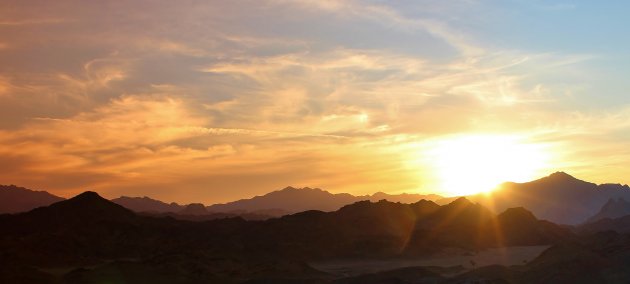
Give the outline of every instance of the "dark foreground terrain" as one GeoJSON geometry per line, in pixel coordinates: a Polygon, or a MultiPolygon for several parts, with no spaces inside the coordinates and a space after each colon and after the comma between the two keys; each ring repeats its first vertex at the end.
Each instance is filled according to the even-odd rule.
{"type": "Polygon", "coordinates": [[[618,232],[564,227],[538,219],[524,208],[511,208],[497,216],[485,208],[461,198],[443,206],[424,200],[411,204],[363,201],[348,205],[335,212],[309,211],[262,221],[247,221],[241,218],[229,218],[200,222],[178,220],[173,218],[138,215],[91,192],[86,192],[81,195],[24,213],[0,216],[0,283],[476,283],[627,283],[630,279],[630,272],[625,269],[630,263],[630,237],[618,232]],[[515,264],[483,266],[472,261],[469,266],[415,266],[413,260],[442,257],[446,254],[455,252],[464,256],[474,256],[486,251],[518,246],[544,246],[551,246],[538,257],[515,264]],[[324,263],[331,260],[400,261],[409,260],[412,266],[383,271],[378,269],[362,274],[345,274],[315,269],[313,263],[324,263]]]}

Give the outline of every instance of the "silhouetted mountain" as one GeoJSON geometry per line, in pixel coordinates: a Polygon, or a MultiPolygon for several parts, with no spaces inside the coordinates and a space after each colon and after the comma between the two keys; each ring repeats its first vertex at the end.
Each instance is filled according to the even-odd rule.
{"type": "Polygon", "coordinates": [[[392,195],[380,192],[373,195],[356,196],[346,193],[333,194],[327,191],[316,188],[301,188],[287,187],[283,189],[249,199],[244,199],[224,204],[217,204],[209,206],[208,209],[215,212],[231,212],[240,210],[251,212],[259,210],[266,210],[275,209],[293,213],[311,210],[330,211],[334,211],[346,205],[359,201],[365,200],[376,201],[384,199],[395,202],[413,203],[423,199],[432,200],[442,198],[437,195],[402,194],[392,195]]]}
{"type": "MultiPolygon", "coordinates": [[[[461,198],[447,205],[440,206],[431,201],[424,200],[411,204],[395,203],[383,200],[378,202],[362,201],[351,204],[333,212],[308,211],[264,221],[246,221],[241,218],[230,218],[201,222],[181,221],[166,217],[160,218],[141,216],[92,192],[86,192],[71,199],[16,215],[0,215],[0,262],[11,262],[15,271],[41,271],[36,268],[89,266],[89,268],[77,268],[64,276],[63,281],[70,283],[98,283],[99,279],[134,281],[141,279],[154,279],[158,283],[239,283],[256,280],[276,282],[289,278],[298,283],[305,283],[313,279],[326,280],[330,277],[314,270],[303,263],[310,260],[355,257],[383,257],[427,255],[451,247],[478,249],[504,245],[506,239],[513,245],[536,244],[549,244],[564,240],[571,233],[558,227],[553,229],[564,234],[553,235],[548,228],[556,225],[542,223],[520,208],[496,216],[480,205],[461,198]],[[487,231],[497,225],[506,228],[522,226],[526,222],[528,230],[497,230],[503,234],[500,239],[487,231]],[[512,234],[526,235],[517,237],[512,234]]],[[[1,273],[0,281],[6,281],[16,275],[1,273]]],[[[32,273],[40,280],[52,275],[32,273]]]]}
{"type": "Polygon", "coordinates": [[[172,212],[178,212],[184,209],[184,206],[178,204],[173,202],[173,203],[168,204],[164,202],[147,197],[133,197],[121,196],[121,197],[113,199],[111,201],[118,204],[123,206],[126,208],[136,212],[153,212],[157,213],[172,212]]]}
{"type": "Polygon", "coordinates": [[[606,201],[612,198],[625,198],[630,200],[630,189],[627,185],[611,184],[598,185],[577,179],[563,172],[558,172],[546,177],[528,183],[505,183],[500,188],[489,194],[481,194],[469,196],[470,199],[492,209],[496,212],[500,212],[512,207],[524,207],[531,211],[540,218],[562,224],[577,224],[583,222],[596,213],[606,201]]]}
{"type": "MultiPolygon", "coordinates": [[[[519,239],[510,235],[514,230],[506,230],[502,239],[489,234],[488,230],[498,223],[497,217],[488,210],[463,198],[448,205],[440,206],[430,201],[422,201],[412,204],[405,204],[380,201],[375,203],[363,201],[348,205],[335,212],[308,211],[275,219],[268,220],[251,232],[258,236],[253,242],[258,248],[270,245],[269,240],[277,240],[273,245],[273,250],[289,253],[288,257],[326,258],[331,257],[377,257],[403,255],[420,255],[437,252],[446,247],[456,247],[470,249],[504,245],[504,239],[511,240],[513,244],[518,244],[519,239]]],[[[530,244],[535,241],[539,244],[548,244],[572,235],[566,230],[558,227],[552,232],[563,232],[559,235],[549,234],[550,229],[535,226],[535,230],[524,232],[533,235],[524,237],[530,244]]],[[[519,226],[505,221],[504,226],[519,226]]],[[[537,223],[541,227],[545,224],[537,223]]]]}
{"type": "Polygon", "coordinates": [[[53,195],[45,191],[35,191],[13,185],[5,186],[7,185],[0,185],[0,214],[7,213],[16,213],[29,211],[35,208],[43,206],[47,206],[53,203],[64,200],[63,198],[53,195]]]}
{"type": "Polygon", "coordinates": [[[587,222],[590,223],[603,219],[607,218],[614,219],[622,217],[630,214],[630,202],[628,202],[622,198],[615,199],[611,198],[601,209],[597,214],[589,218],[587,222]]]}
{"type": "Polygon", "coordinates": [[[560,240],[565,240],[573,238],[567,233],[567,229],[562,228],[548,221],[543,220],[539,220],[529,211],[521,207],[516,208],[509,208],[498,216],[498,229],[504,245],[532,245],[548,243],[554,243],[560,240]]]}
{"type": "Polygon", "coordinates": [[[115,225],[119,225],[123,223],[132,221],[136,216],[133,212],[125,208],[99,196],[97,193],[88,191],[74,197],[70,199],[58,202],[46,207],[40,207],[28,212],[17,214],[13,216],[3,216],[3,232],[11,234],[28,234],[38,232],[48,232],[63,231],[69,229],[86,229],[88,225],[94,226],[109,223],[115,223],[115,225]]]}

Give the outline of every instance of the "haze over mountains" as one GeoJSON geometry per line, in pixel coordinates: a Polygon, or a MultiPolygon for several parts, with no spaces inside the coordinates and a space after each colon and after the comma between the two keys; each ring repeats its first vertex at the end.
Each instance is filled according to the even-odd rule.
{"type": "MultiPolygon", "coordinates": [[[[540,218],[561,224],[579,224],[585,222],[594,215],[610,200],[630,200],[630,189],[628,185],[612,184],[594,184],[577,179],[563,172],[558,172],[534,181],[523,183],[507,182],[494,192],[467,196],[469,200],[479,203],[497,213],[502,212],[508,208],[519,207],[527,208],[540,218]]],[[[456,198],[443,198],[439,195],[401,194],[388,194],[380,192],[370,195],[356,196],[345,193],[334,194],[317,188],[299,188],[288,187],[263,195],[222,204],[207,205],[204,212],[200,203],[189,208],[185,205],[174,203],[168,203],[147,197],[120,197],[111,200],[136,212],[167,213],[190,215],[199,215],[221,213],[229,213],[225,215],[218,215],[214,217],[227,217],[248,214],[254,219],[262,219],[310,210],[334,211],[346,205],[363,200],[378,201],[383,199],[394,202],[414,203],[422,199],[431,200],[439,204],[446,204],[456,198]]],[[[3,202],[14,207],[0,207],[0,213],[27,211],[36,207],[47,205],[63,199],[44,192],[38,193],[15,187],[3,187],[0,191],[4,195],[3,202]],[[13,196],[21,196],[15,201],[11,201],[13,196]],[[16,204],[24,204],[16,208],[16,204]]],[[[615,209],[621,212],[607,216],[613,218],[623,215],[625,209],[615,209]]]]}

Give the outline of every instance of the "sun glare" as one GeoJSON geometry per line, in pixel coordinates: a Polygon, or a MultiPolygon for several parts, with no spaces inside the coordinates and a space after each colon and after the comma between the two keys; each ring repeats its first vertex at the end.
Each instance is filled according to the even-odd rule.
{"type": "Polygon", "coordinates": [[[436,173],[439,185],[444,194],[453,196],[466,195],[491,191],[504,181],[510,181],[521,182],[533,179],[547,168],[549,154],[543,145],[524,142],[524,139],[514,136],[484,135],[476,136],[462,136],[438,141],[433,144],[429,152],[432,166],[436,173]]]}

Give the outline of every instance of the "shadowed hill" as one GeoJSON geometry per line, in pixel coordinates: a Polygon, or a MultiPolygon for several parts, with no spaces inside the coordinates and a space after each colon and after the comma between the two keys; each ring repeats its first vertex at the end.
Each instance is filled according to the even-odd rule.
{"type": "Polygon", "coordinates": [[[64,200],[63,198],[53,195],[45,191],[35,191],[21,187],[19,187],[12,185],[7,186],[5,185],[0,185],[0,214],[7,213],[15,213],[28,211],[41,206],[47,206],[53,203],[64,200]]]}
{"type": "Polygon", "coordinates": [[[317,258],[338,257],[369,257],[407,255],[419,255],[436,252],[446,247],[456,247],[470,249],[505,245],[507,239],[512,245],[550,244],[565,238],[571,238],[571,233],[550,223],[534,219],[528,230],[498,230],[503,235],[499,238],[494,236],[489,230],[499,224],[506,227],[518,227],[519,218],[506,218],[500,220],[491,212],[478,204],[474,204],[463,197],[447,205],[441,206],[425,200],[412,204],[405,204],[380,201],[375,203],[363,201],[348,205],[334,212],[309,211],[270,220],[255,228],[257,238],[253,241],[256,247],[263,247],[271,244],[268,240],[279,240],[271,246],[274,250],[289,252],[291,257],[300,256],[308,256],[317,258]],[[513,234],[529,234],[519,238],[513,234]]]}

